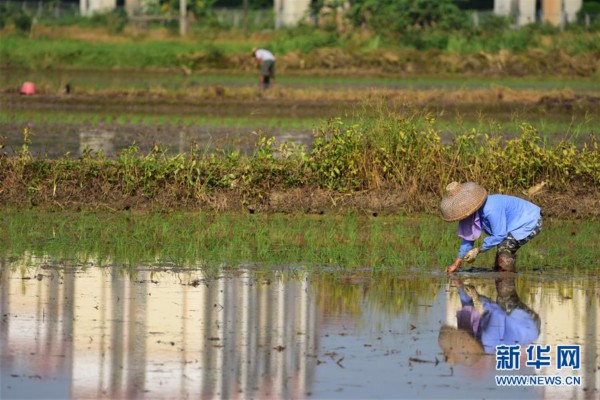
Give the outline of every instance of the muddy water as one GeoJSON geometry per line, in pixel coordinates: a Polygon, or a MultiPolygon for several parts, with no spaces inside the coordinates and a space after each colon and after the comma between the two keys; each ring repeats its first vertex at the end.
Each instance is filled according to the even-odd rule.
{"type": "MultiPolygon", "coordinates": [[[[133,144],[145,154],[157,144],[163,146],[169,154],[181,154],[196,146],[203,150],[238,150],[246,154],[254,151],[258,132],[277,139],[278,143],[291,142],[311,148],[314,130],[329,118],[341,116],[350,119],[360,105],[347,103],[317,102],[313,103],[289,101],[278,104],[271,102],[208,102],[191,106],[173,105],[166,107],[153,105],[123,104],[111,105],[102,100],[97,104],[87,104],[89,109],[73,109],[67,104],[40,105],[37,99],[21,99],[19,104],[5,110],[0,106],[0,143],[10,155],[21,150],[23,143],[23,133],[26,126],[33,137],[29,149],[32,154],[56,158],[66,155],[79,156],[87,150],[94,152],[101,151],[110,158],[133,144]]],[[[592,135],[597,135],[595,126],[597,110],[591,110],[587,113],[555,112],[550,115],[531,106],[521,106],[519,112],[509,107],[500,109],[494,105],[474,110],[472,105],[429,107],[431,112],[438,117],[438,128],[443,141],[449,143],[458,134],[473,130],[498,133],[496,125],[503,124],[501,135],[510,138],[520,135],[519,122],[530,122],[551,145],[565,139],[580,145],[592,135]]]]}
{"type": "Polygon", "coordinates": [[[4,259],[1,270],[0,301],[1,398],[463,398],[595,398],[599,395],[598,322],[599,283],[596,278],[530,275],[510,276],[471,274],[452,280],[440,275],[360,274],[309,272],[299,269],[220,271],[149,269],[125,270],[115,267],[80,266],[67,268],[50,260],[25,261],[19,258],[4,259]],[[497,371],[498,355],[480,350],[494,343],[493,333],[500,325],[491,324],[480,342],[460,336],[457,317],[472,309],[461,304],[459,290],[473,294],[473,288],[481,295],[473,305],[476,311],[484,302],[500,316],[514,336],[522,338],[518,369],[497,371]],[[525,344],[551,345],[552,352],[558,345],[580,345],[580,368],[558,366],[555,357],[538,369],[529,365],[525,344]],[[559,377],[564,384],[509,387],[498,387],[494,377],[511,375],[559,377]],[[471,350],[453,351],[457,344],[466,343],[471,350]],[[566,379],[580,380],[578,385],[565,386],[566,379]]]}
{"type": "MultiPolygon", "coordinates": [[[[153,94],[143,98],[119,96],[93,98],[77,95],[78,91],[110,90],[119,91],[161,90],[165,93],[183,93],[200,88],[256,88],[255,74],[236,75],[200,74],[189,76],[174,73],[111,71],[0,70],[0,90],[6,91],[0,99],[0,141],[9,153],[19,150],[23,143],[23,129],[28,126],[33,135],[30,151],[34,154],[56,158],[64,155],[79,156],[87,149],[112,156],[135,143],[144,154],[157,143],[166,147],[170,154],[182,153],[195,144],[204,149],[236,149],[246,153],[253,150],[257,138],[252,133],[261,130],[283,142],[287,141],[311,146],[313,130],[321,121],[331,117],[352,115],[358,105],[353,102],[319,100],[311,101],[277,100],[273,101],[224,99],[183,102],[157,98],[153,94]],[[26,80],[38,84],[40,95],[28,97],[18,96],[19,85],[26,80]],[[69,96],[63,94],[66,83],[71,84],[72,92],[69,96]]],[[[580,141],[594,133],[598,105],[552,109],[544,107],[495,103],[491,104],[433,104],[426,107],[438,119],[443,137],[448,140],[459,131],[468,131],[488,120],[481,129],[499,124],[505,125],[503,135],[510,137],[518,133],[518,122],[526,121],[537,127],[542,135],[555,142],[565,139],[580,141]]],[[[520,79],[493,82],[486,79],[384,78],[285,76],[279,82],[280,87],[309,89],[315,87],[332,91],[382,89],[452,89],[489,88],[495,83],[514,89],[560,90],[569,89],[578,94],[598,93],[598,84],[584,80],[567,81],[520,79]]]]}
{"type": "Polygon", "coordinates": [[[170,125],[166,126],[138,125],[119,126],[115,124],[107,125],[100,125],[84,123],[68,124],[38,122],[30,124],[0,124],[0,129],[7,133],[4,143],[5,151],[10,154],[18,154],[23,144],[23,127],[29,125],[34,133],[32,145],[28,147],[33,155],[58,158],[68,155],[74,157],[81,156],[85,151],[102,152],[108,157],[113,157],[134,144],[145,155],[158,143],[171,155],[186,153],[196,146],[204,152],[218,149],[227,151],[234,150],[239,151],[243,154],[250,154],[254,151],[258,136],[257,132],[268,132],[269,137],[275,137],[278,143],[293,142],[299,145],[309,146],[312,142],[312,130],[308,128],[292,129],[270,128],[259,123],[253,126],[220,127],[216,126],[184,126],[170,125]]]}

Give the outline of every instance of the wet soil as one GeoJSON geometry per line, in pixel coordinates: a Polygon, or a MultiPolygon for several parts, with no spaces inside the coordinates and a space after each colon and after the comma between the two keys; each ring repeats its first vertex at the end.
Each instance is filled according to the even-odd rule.
{"type": "Polygon", "coordinates": [[[533,90],[520,91],[504,88],[456,90],[426,89],[417,90],[409,89],[374,88],[347,90],[296,90],[289,88],[276,88],[262,95],[255,90],[226,88],[217,85],[206,87],[200,93],[154,93],[146,91],[123,91],[115,90],[99,93],[92,92],[67,95],[44,93],[24,97],[15,91],[0,92],[0,101],[9,109],[65,109],[73,111],[119,111],[154,112],[186,115],[201,112],[219,115],[234,115],[239,111],[251,109],[256,113],[263,110],[265,115],[274,116],[321,117],[339,113],[365,101],[382,101],[399,102],[399,110],[405,109],[409,106],[425,106],[432,111],[441,109],[461,111],[469,111],[476,107],[479,112],[492,114],[519,110],[525,112],[540,111],[580,111],[585,114],[600,109],[600,96],[562,91],[553,92],[533,90]]]}
{"type": "Polygon", "coordinates": [[[330,100],[322,99],[318,101],[311,100],[271,98],[254,95],[243,98],[195,98],[191,96],[158,96],[149,94],[121,93],[93,94],[67,96],[55,95],[38,95],[34,96],[4,95],[4,100],[8,108],[35,110],[68,110],[73,112],[84,111],[90,112],[99,111],[103,113],[118,112],[154,113],[185,116],[190,115],[243,115],[251,111],[256,115],[265,115],[273,118],[282,117],[321,117],[330,115],[345,109],[352,105],[355,101],[341,102],[335,99],[330,100]]]}
{"type": "MultiPolygon", "coordinates": [[[[356,212],[374,216],[396,213],[421,213],[438,214],[440,197],[433,193],[419,193],[399,187],[392,187],[358,192],[342,193],[317,187],[275,188],[261,191],[254,195],[238,190],[216,190],[208,194],[203,194],[195,198],[186,197],[168,187],[152,198],[142,195],[127,195],[116,191],[107,183],[84,187],[67,183],[61,186],[59,191],[47,186],[41,186],[33,193],[24,188],[20,182],[5,180],[0,192],[0,205],[16,208],[35,208],[53,211],[71,210],[76,211],[88,210],[107,211],[131,210],[144,211],[196,210],[223,212],[230,211],[249,213],[286,213],[319,214],[356,212]]],[[[544,216],[573,219],[586,218],[600,218],[600,192],[596,190],[577,190],[573,189],[569,192],[562,192],[546,190],[529,197],[521,193],[509,193],[529,200],[540,206],[544,216]]]]}

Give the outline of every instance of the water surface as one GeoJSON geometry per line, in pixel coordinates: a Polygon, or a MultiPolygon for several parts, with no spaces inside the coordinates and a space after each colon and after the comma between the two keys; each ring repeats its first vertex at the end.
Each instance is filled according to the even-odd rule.
{"type": "MultiPolygon", "coordinates": [[[[182,153],[196,145],[203,149],[232,149],[251,152],[256,141],[255,132],[261,131],[282,141],[311,146],[314,130],[325,120],[332,117],[352,118],[364,108],[355,101],[306,100],[258,98],[232,99],[219,98],[216,92],[232,89],[247,89],[247,94],[258,85],[255,74],[194,74],[190,76],[172,72],[51,70],[37,71],[6,69],[0,71],[0,90],[4,91],[0,98],[0,141],[9,153],[19,150],[23,142],[23,128],[28,127],[33,136],[29,149],[34,154],[56,158],[64,155],[79,156],[87,149],[111,156],[134,144],[146,153],[158,142],[172,154],[182,153]],[[19,96],[18,91],[23,81],[34,81],[45,96],[19,96]],[[176,93],[196,93],[203,90],[212,98],[177,99],[176,93]],[[113,95],[77,95],[78,91],[112,91],[113,95]],[[68,82],[72,91],[69,95],[62,92],[68,82]],[[129,95],[142,92],[143,96],[129,95]]],[[[553,143],[566,139],[581,143],[591,134],[598,136],[598,103],[544,105],[540,104],[513,104],[500,101],[486,104],[428,104],[417,111],[436,120],[435,126],[445,140],[474,129],[492,134],[513,137],[520,133],[520,123],[531,123],[544,138],[553,143]]],[[[592,80],[497,79],[461,78],[455,79],[423,77],[347,77],[290,75],[277,80],[280,87],[305,90],[308,94],[312,88],[337,92],[364,90],[365,97],[374,101],[372,89],[407,90],[455,90],[488,89],[498,85],[515,90],[566,90],[577,95],[597,97],[600,85],[592,80]]],[[[409,116],[416,113],[407,105],[398,105],[409,116]]]]}
{"type": "Polygon", "coordinates": [[[598,320],[599,282],[595,277],[527,273],[522,275],[466,274],[451,280],[441,274],[383,273],[306,270],[300,267],[193,270],[176,270],[164,267],[125,269],[113,266],[98,267],[91,259],[87,264],[69,265],[46,258],[11,257],[2,259],[0,298],[1,398],[61,398],[487,398],[589,398],[598,397],[598,320]],[[539,332],[532,344],[551,345],[581,344],[581,369],[557,368],[555,363],[537,370],[526,365],[523,355],[518,371],[497,371],[495,354],[470,354],[467,361],[447,353],[438,339],[443,326],[457,328],[457,311],[462,309],[457,287],[470,285],[493,302],[498,301],[498,291],[508,289],[539,323],[539,332]],[[581,385],[497,387],[495,375],[534,375],[580,377],[581,385]]]}

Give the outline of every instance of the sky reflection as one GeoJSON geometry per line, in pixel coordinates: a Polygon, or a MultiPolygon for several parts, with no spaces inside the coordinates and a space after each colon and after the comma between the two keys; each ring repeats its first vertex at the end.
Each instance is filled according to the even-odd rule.
{"type": "MultiPolygon", "coordinates": [[[[210,275],[197,270],[180,272],[140,270],[132,274],[117,268],[36,268],[19,266],[19,260],[3,261],[1,270],[0,301],[1,398],[382,398],[587,398],[598,395],[597,357],[598,341],[598,282],[571,279],[558,281],[523,275],[512,281],[521,301],[539,316],[540,329],[536,344],[582,344],[582,367],[580,371],[557,370],[554,365],[537,370],[523,365],[513,374],[578,375],[584,380],[582,386],[496,387],[495,355],[482,355],[471,365],[448,359],[437,339],[443,325],[457,327],[456,311],[462,308],[456,283],[441,277],[394,277],[371,279],[340,279],[336,274],[315,276],[304,272],[275,271],[261,272],[244,270],[210,275]],[[401,296],[400,290],[412,295],[401,296]]],[[[461,282],[475,287],[481,295],[496,300],[497,281],[494,277],[470,276],[461,282]]]]}

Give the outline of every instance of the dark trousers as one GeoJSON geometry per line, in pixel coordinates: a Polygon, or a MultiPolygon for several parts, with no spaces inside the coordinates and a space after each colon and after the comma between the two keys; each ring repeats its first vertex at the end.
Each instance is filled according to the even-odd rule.
{"type": "Polygon", "coordinates": [[[509,233],[506,239],[503,240],[497,247],[496,259],[494,268],[499,271],[516,272],[516,268],[515,264],[516,260],[516,251],[540,233],[542,229],[542,218],[540,217],[534,229],[525,239],[517,240],[509,233]]]}

